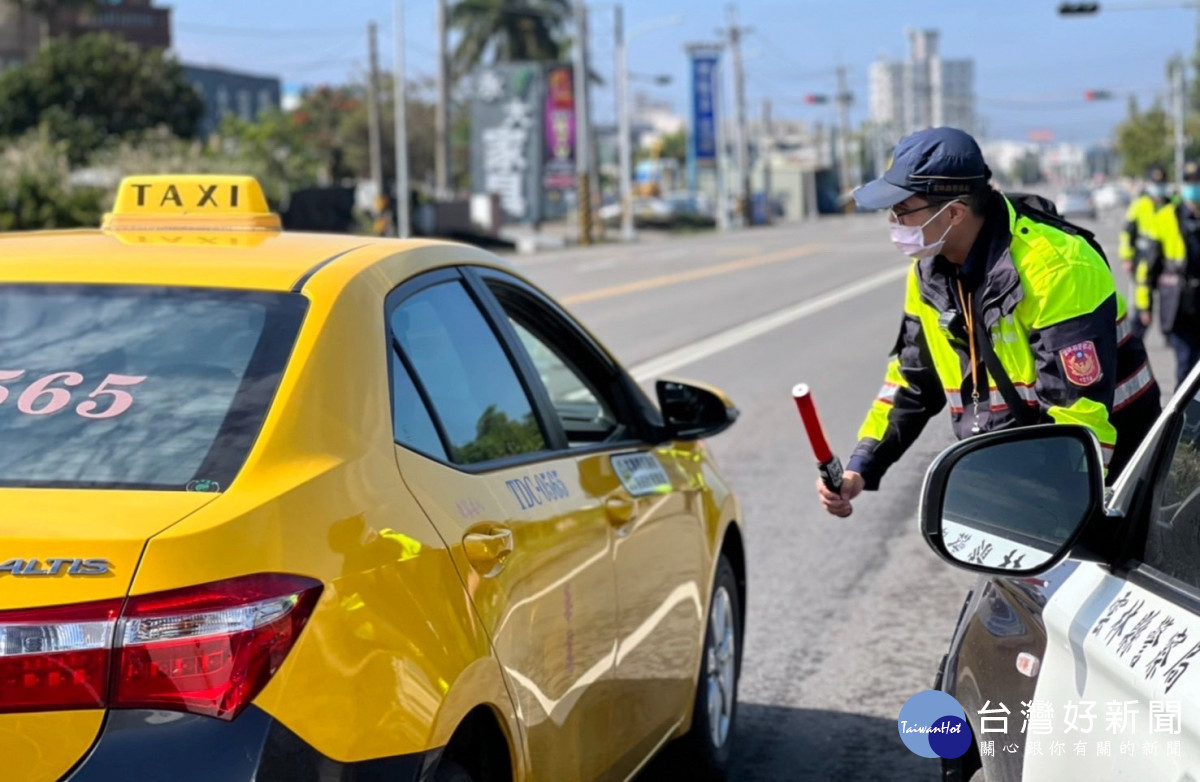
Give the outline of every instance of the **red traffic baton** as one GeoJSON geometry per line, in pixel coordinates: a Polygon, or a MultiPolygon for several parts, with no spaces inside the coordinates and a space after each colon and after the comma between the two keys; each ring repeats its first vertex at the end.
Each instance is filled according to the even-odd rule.
{"type": "Polygon", "coordinates": [[[840,494],[843,475],[843,468],[841,462],[833,453],[829,446],[814,404],[811,392],[807,384],[801,383],[793,386],[792,393],[816,459],[819,473],[824,484],[830,491],[840,494]]]}

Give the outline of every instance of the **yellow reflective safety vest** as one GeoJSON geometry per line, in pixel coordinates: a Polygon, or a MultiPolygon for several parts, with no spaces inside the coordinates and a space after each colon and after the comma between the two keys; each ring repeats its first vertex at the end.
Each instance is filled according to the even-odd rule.
{"type": "Polygon", "coordinates": [[[1143,194],[1132,202],[1127,211],[1124,225],[1119,235],[1119,244],[1118,255],[1120,260],[1128,264],[1136,262],[1146,249],[1146,241],[1153,236],[1153,225],[1158,211],[1162,207],[1161,203],[1148,194],[1143,194]]]}
{"type": "Polygon", "coordinates": [[[1181,219],[1190,219],[1182,213],[1189,208],[1181,203],[1169,203],[1157,211],[1150,230],[1148,248],[1137,269],[1135,294],[1138,309],[1153,312],[1153,292],[1157,290],[1160,328],[1168,335],[1178,328],[1194,329],[1200,322],[1200,268],[1189,269],[1187,244],[1181,225],[1181,219]]]}
{"type": "MultiPolygon", "coordinates": [[[[1107,465],[1116,444],[1116,430],[1109,416],[1153,390],[1153,405],[1158,406],[1157,388],[1141,341],[1132,335],[1123,300],[1105,260],[1083,237],[1020,214],[1008,199],[997,192],[987,210],[985,233],[971,250],[985,255],[968,263],[983,263],[971,294],[996,354],[1021,400],[1038,422],[1076,423],[1090,428],[1101,442],[1107,465]]],[[[927,421],[949,403],[952,425],[959,438],[1020,424],[988,372],[977,348],[979,392],[975,397],[964,307],[956,286],[963,269],[940,257],[913,261],[907,281],[902,325],[883,384],[860,430],[859,442],[846,467],[863,475],[867,489],[877,488],[883,474],[919,435],[927,421]]]]}

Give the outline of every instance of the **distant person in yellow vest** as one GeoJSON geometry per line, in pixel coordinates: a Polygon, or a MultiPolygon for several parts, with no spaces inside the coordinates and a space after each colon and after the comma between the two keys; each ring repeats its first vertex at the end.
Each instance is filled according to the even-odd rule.
{"type": "MultiPolygon", "coordinates": [[[[1154,165],[1147,169],[1145,186],[1141,195],[1131,202],[1127,212],[1124,226],[1119,235],[1119,246],[1118,253],[1127,273],[1134,278],[1136,269],[1144,262],[1147,248],[1152,239],[1152,225],[1157,213],[1170,200],[1166,172],[1162,166],[1154,165]]],[[[1146,326],[1139,314],[1134,324],[1135,333],[1143,336],[1146,326]]]]}
{"type": "Polygon", "coordinates": [[[1168,203],[1156,212],[1146,244],[1146,255],[1138,270],[1137,302],[1144,325],[1149,325],[1154,304],[1153,292],[1157,292],[1160,326],[1176,356],[1176,384],[1180,385],[1200,358],[1200,168],[1195,161],[1189,161],[1184,168],[1180,203],[1168,203]]]}

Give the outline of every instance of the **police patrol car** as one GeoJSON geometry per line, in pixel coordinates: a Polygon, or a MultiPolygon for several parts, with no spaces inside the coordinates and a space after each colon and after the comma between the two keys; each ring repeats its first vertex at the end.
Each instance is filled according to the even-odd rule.
{"type": "Polygon", "coordinates": [[[741,651],[746,578],[739,505],[699,440],[729,427],[737,412],[721,393],[692,384],[659,380],[656,408],[605,349],[564,310],[492,254],[453,243],[282,233],[255,180],[246,177],[173,176],[127,178],[101,230],[4,235],[0,240],[0,753],[5,780],[434,780],[438,782],[627,779],[671,739],[690,778],[721,779],[728,760],[741,651]]]}
{"type": "Polygon", "coordinates": [[[1051,425],[991,433],[960,442],[945,451],[928,471],[920,519],[926,540],[946,561],[984,575],[968,597],[934,687],[954,695],[965,709],[976,740],[967,755],[943,762],[944,779],[995,782],[1126,779],[1176,781],[1200,779],[1200,616],[1200,373],[1197,369],[1181,387],[1109,495],[1105,493],[1099,446],[1091,432],[1078,426],[1051,425]]]}

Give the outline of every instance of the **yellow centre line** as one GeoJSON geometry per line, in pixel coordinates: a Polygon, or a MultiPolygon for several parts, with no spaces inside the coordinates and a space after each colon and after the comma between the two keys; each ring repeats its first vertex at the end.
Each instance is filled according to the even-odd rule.
{"type": "Polygon", "coordinates": [[[559,298],[561,302],[568,305],[573,305],[647,290],[689,281],[727,274],[742,270],[795,259],[824,249],[822,245],[807,245],[801,247],[749,257],[727,263],[660,276],[567,296],[559,298]]]}

